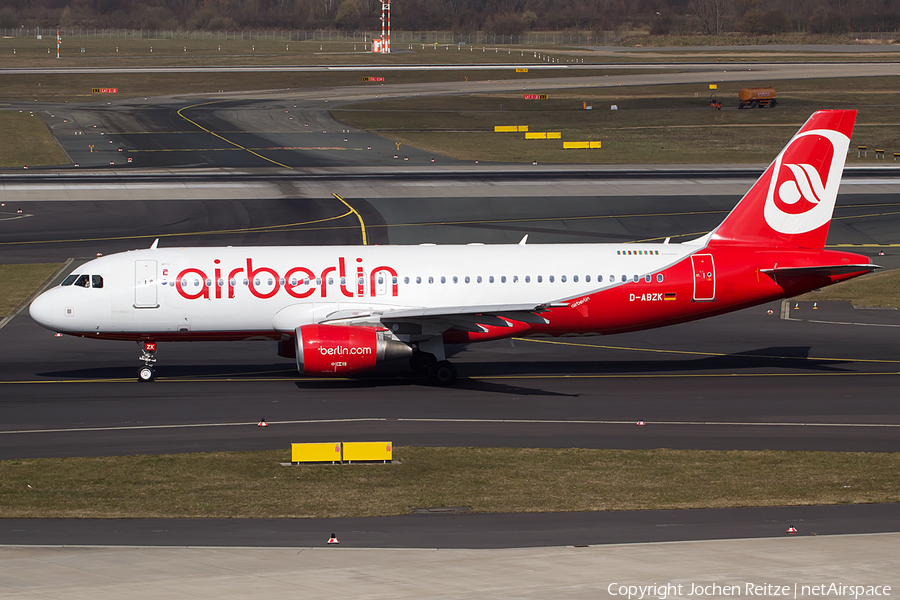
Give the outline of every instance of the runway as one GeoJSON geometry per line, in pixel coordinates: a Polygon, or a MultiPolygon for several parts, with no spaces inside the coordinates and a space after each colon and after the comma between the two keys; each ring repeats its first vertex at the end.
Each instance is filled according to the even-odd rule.
{"type": "MultiPolygon", "coordinates": [[[[777,304],[669,328],[612,337],[494,342],[452,349],[462,379],[454,389],[433,389],[398,363],[344,381],[299,378],[292,361],[278,358],[268,342],[161,344],[158,382],[143,386],[134,381],[137,350],[127,343],[54,337],[21,314],[0,331],[0,423],[0,458],[286,448],[290,443],[336,437],[350,441],[382,436],[397,444],[556,447],[760,449],[895,451],[900,441],[900,417],[895,409],[900,356],[896,343],[900,311],[855,310],[847,305],[802,306],[781,320],[781,305],[777,304]],[[264,416],[271,426],[263,431],[254,426],[264,416]]],[[[596,193],[571,177],[554,189],[581,190],[581,196],[519,195],[524,185],[493,184],[494,198],[482,199],[479,184],[453,186],[459,196],[447,196],[445,187],[405,187],[408,197],[346,196],[362,213],[374,243],[516,243],[526,232],[533,243],[689,239],[713,228],[737,200],[737,195],[670,196],[642,194],[658,186],[675,188],[669,181],[630,185],[631,195],[596,193]]],[[[54,196],[18,203],[29,218],[0,221],[0,239],[5,255],[24,260],[61,260],[146,246],[158,235],[162,244],[207,245],[359,243],[359,221],[340,217],[347,209],[320,190],[294,185],[259,194],[281,197],[107,201],[86,202],[54,196]]],[[[840,196],[830,242],[873,255],[885,247],[886,255],[871,258],[896,267],[898,202],[881,185],[860,183],[840,196]]],[[[741,180],[713,185],[743,190],[741,180]]],[[[92,192],[102,198],[120,192],[98,188],[92,192]]],[[[366,187],[389,192],[376,181],[366,187]]],[[[608,182],[618,192],[629,186],[608,182]]]]}

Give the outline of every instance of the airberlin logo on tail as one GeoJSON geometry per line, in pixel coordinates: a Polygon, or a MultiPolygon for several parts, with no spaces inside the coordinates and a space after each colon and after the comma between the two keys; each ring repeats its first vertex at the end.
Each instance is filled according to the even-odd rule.
{"type": "Polygon", "coordinates": [[[766,221],[771,228],[783,234],[800,234],[814,230],[830,222],[850,139],[841,133],[833,130],[820,129],[799,133],[775,160],[769,185],[764,211],[766,221]]]}

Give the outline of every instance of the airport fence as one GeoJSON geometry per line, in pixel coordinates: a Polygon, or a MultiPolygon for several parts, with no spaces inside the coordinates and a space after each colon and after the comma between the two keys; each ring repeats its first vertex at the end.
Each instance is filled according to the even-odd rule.
{"type": "MultiPolygon", "coordinates": [[[[309,41],[324,42],[363,42],[379,36],[381,32],[361,32],[323,29],[313,30],[253,29],[214,31],[161,30],[143,29],[86,29],[60,28],[59,33],[65,38],[158,39],[185,40],[309,41]]],[[[393,31],[391,35],[392,46],[398,47],[402,44],[444,44],[539,45],[615,45],[623,34],[619,32],[529,32],[518,35],[503,35],[480,32],[462,33],[431,31],[393,31]]],[[[24,28],[0,29],[2,37],[29,38],[56,38],[57,28],[24,28]]],[[[889,44],[893,39],[891,34],[854,32],[846,35],[850,42],[880,41],[889,44]]]]}

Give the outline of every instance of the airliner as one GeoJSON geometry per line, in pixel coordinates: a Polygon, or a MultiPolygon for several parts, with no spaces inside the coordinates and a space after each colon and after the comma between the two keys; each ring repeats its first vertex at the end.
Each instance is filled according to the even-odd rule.
{"type": "Polygon", "coordinates": [[[137,341],[142,349],[137,380],[154,381],[158,342],[196,341],[275,340],[281,357],[294,358],[301,375],[342,376],[367,370],[385,361],[403,359],[438,386],[452,385],[458,373],[446,357],[445,344],[469,343],[521,336],[609,335],[671,325],[729,312],[800,294],[876,270],[863,255],[824,249],[857,111],[831,110],[814,113],[719,226],[698,239],[681,243],[533,244],[474,245],[162,248],[156,240],[150,248],[114,254],[88,261],[31,303],[30,316],[51,331],[87,338],[137,341]]]}

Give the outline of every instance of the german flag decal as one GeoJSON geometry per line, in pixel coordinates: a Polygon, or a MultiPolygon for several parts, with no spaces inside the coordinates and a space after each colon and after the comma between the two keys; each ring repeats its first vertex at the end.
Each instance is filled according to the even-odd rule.
{"type": "Polygon", "coordinates": [[[664,301],[672,301],[676,300],[676,298],[677,294],[673,292],[671,293],[665,293],[664,297],[664,301]]]}

